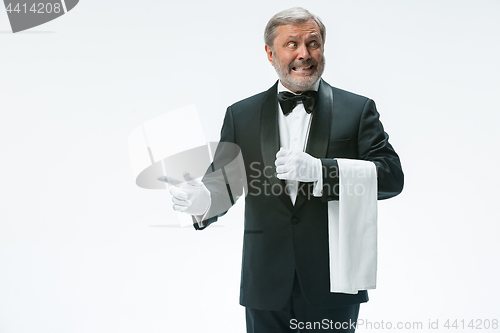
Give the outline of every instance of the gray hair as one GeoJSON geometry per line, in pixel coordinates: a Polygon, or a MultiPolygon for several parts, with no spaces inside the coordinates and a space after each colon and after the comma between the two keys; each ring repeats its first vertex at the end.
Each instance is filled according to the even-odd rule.
{"type": "Polygon", "coordinates": [[[326,39],[326,28],[319,17],[310,13],[310,12],[305,9],[301,7],[294,7],[280,12],[273,16],[269,21],[266,26],[264,34],[264,40],[266,44],[273,48],[274,40],[277,34],[277,29],[280,25],[297,24],[302,24],[307,22],[312,21],[316,22],[319,28],[323,44],[326,39]]]}

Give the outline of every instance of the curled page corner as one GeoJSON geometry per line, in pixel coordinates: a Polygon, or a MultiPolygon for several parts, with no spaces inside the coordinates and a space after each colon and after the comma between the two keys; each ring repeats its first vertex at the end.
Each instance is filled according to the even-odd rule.
{"type": "MultiPolygon", "coordinates": [[[[158,180],[158,177],[166,176],[165,169],[165,159],[190,149],[204,145],[206,141],[203,133],[203,129],[195,105],[191,105],[159,115],[147,121],[136,128],[129,134],[129,151],[132,169],[136,185],[142,188],[149,189],[167,189],[167,183],[158,180]]],[[[192,224],[191,218],[188,214],[177,213],[177,217],[178,223],[182,226],[186,226],[192,224]]]]}
{"type": "MultiPolygon", "coordinates": [[[[165,176],[163,162],[165,159],[193,148],[206,145],[206,141],[204,136],[202,127],[196,109],[195,105],[191,105],[165,113],[147,121],[133,130],[129,136],[129,149],[132,169],[137,186],[147,189],[166,189],[166,184],[156,179],[160,176],[165,176]]],[[[208,156],[208,149],[207,153],[204,155],[208,156]]]]}
{"type": "MultiPolygon", "coordinates": [[[[247,184],[245,168],[240,148],[235,143],[221,142],[206,142],[201,124],[195,106],[191,105],[183,108],[168,112],[149,120],[132,131],[129,137],[129,148],[132,168],[137,186],[147,189],[166,189],[170,185],[178,185],[184,182],[184,173],[188,172],[192,178],[201,178],[213,196],[208,218],[221,214],[228,210],[237,198],[247,193],[247,184]],[[166,182],[157,179],[162,177],[166,182]]],[[[181,225],[192,224],[191,216],[179,212],[178,219],[181,225]]]]}

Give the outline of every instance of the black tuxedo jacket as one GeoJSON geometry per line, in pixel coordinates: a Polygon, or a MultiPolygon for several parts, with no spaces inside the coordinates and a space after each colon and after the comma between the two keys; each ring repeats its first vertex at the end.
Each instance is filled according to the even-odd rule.
{"type": "MultiPolygon", "coordinates": [[[[278,121],[277,83],[267,91],[238,102],[227,109],[221,133],[221,142],[235,143],[240,147],[246,171],[248,193],[245,198],[244,234],[240,302],[243,306],[263,310],[281,310],[290,297],[296,271],[302,292],[311,305],[322,308],[331,308],[368,301],[367,291],[361,291],[354,295],[330,292],[327,201],[338,200],[338,176],[336,158],[362,159],[374,162],[377,168],[378,188],[378,199],[390,198],[400,193],[403,187],[403,174],[398,155],[389,143],[373,101],[367,98],[332,87],[322,80],[320,84],[306,148],[307,153],[321,159],[323,167],[323,188],[322,197],[313,197],[312,192],[312,183],[300,183],[295,207],[285,189],[285,182],[275,176],[275,157],[280,147],[278,121]]],[[[213,201],[224,195],[207,181],[206,185],[210,190],[213,201]]],[[[205,227],[194,227],[202,229],[217,220],[216,216],[203,222],[205,227]]],[[[233,202],[233,197],[239,193],[229,193],[233,202]]]]}

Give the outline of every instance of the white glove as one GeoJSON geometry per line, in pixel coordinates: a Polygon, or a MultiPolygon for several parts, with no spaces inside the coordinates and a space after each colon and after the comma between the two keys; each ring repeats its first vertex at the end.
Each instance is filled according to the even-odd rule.
{"type": "Polygon", "coordinates": [[[283,180],[294,180],[302,182],[314,182],[319,180],[322,176],[321,163],[320,159],[312,157],[312,156],[304,152],[294,151],[282,148],[281,148],[276,155],[276,159],[275,163],[276,167],[277,177],[283,180]]]}
{"type": "MultiPolygon", "coordinates": [[[[202,182],[198,179],[193,179],[187,171],[182,177],[187,181],[177,185],[170,185],[169,190],[172,196],[173,206],[173,210],[186,213],[190,215],[204,215],[209,208],[211,201],[210,192],[202,182]]],[[[159,177],[158,180],[167,181],[166,177],[159,177]]]]}

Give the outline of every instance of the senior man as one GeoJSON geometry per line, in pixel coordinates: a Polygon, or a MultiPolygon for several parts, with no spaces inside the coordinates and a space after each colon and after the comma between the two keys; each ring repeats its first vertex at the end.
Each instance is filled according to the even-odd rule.
{"type": "MultiPolygon", "coordinates": [[[[249,183],[245,204],[245,222],[240,302],[246,308],[247,332],[270,333],[306,331],[331,331],[354,332],[360,303],[368,301],[367,290],[361,290],[354,293],[331,292],[330,287],[328,223],[328,203],[339,199],[339,166],[337,158],[370,161],[375,165],[378,199],[390,198],[400,193],[403,187],[403,175],[398,155],[389,143],[374,103],[371,99],[332,87],[321,78],[325,66],[324,49],[326,30],[320,19],[303,8],[296,7],[281,12],[272,17],[265,29],[265,49],[269,61],[277,72],[279,79],[269,90],[243,100],[228,107],[221,132],[221,142],[235,143],[241,150],[249,183]]],[[[175,209],[192,215],[196,218],[195,229],[204,229],[223,215],[216,203],[221,194],[220,187],[213,187],[207,179],[208,171],[202,182],[193,180],[183,185],[171,188],[175,209]]],[[[228,185],[227,190],[233,204],[240,191],[228,185]]]]}

